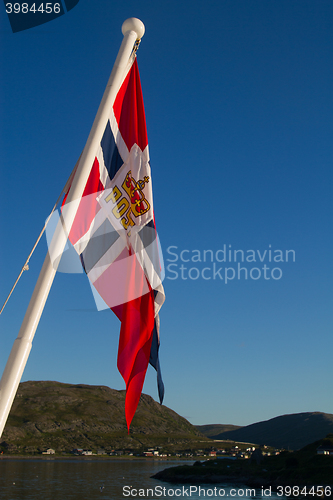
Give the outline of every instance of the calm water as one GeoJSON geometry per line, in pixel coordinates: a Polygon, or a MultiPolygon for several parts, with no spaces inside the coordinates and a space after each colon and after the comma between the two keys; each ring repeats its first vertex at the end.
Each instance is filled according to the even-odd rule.
{"type": "MultiPolygon", "coordinates": [[[[23,499],[40,500],[68,500],[73,499],[88,500],[110,500],[142,498],[157,500],[161,498],[191,498],[195,500],[205,498],[222,498],[214,495],[213,488],[224,488],[226,497],[231,498],[230,491],[231,486],[219,485],[201,485],[201,493],[192,491],[190,496],[190,485],[183,486],[189,495],[183,494],[182,486],[165,483],[153,479],[149,477],[158,471],[170,466],[176,465],[180,462],[149,460],[68,460],[53,459],[41,460],[16,460],[0,459],[0,500],[19,500],[23,499]],[[165,496],[163,491],[165,487],[165,496]]],[[[234,487],[242,494],[237,497],[234,490],[231,497],[236,498],[250,499],[250,496],[246,495],[246,486],[242,492],[240,484],[234,487]]],[[[261,490],[256,489],[256,498],[261,498],[261,490]]],[[[271,499],[282,498],[272,494],[271,499]]]]}

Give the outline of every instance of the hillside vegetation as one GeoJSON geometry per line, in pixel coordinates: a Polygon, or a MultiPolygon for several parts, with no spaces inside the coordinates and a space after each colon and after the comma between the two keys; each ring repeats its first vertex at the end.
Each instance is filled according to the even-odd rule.
{"type": "Polygon", "coordinates": [[[104,386],[75,385],[42,381],[36,382],[28,381],[20,384],[0,444],[2,451],[13,453],[35,453],[51,447],[58,452],[64,451],[68,452],[75,448],[112,450],[117,449],[143,450],[150,446],[172,447],[176,443],[185,446],[189,443],[206,439],[189,422],[170,409],[157,403],[149,395],[142,395],[128,436],[124,413],[125,401],[125,391],[117,391],[104,386]]]}

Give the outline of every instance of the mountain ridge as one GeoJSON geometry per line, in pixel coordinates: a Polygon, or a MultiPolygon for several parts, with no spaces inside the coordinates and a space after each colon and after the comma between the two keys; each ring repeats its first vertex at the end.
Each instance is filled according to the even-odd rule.
{"type": "Polygon", "coordinates": [[[12,453],[36,453],[47,448],[68,452],[76,448],[113,450],[114,449],[130,450],[141,452],[148,447],[159,446],[167,451],[173,451],[183,449],[212,449],[220,446],[211,439],[264,445],[280,448],[296,450],[322,438],[333,432],[333,415],[320,412],[308,412],[278,416],[268,420],[241,427],[232,425],[214,424],[195,426],[169,408],[158,403],[148,395],[142,395],[128,435],[124,412],[125,400],[125,391],[118,391],[105,386],[76,385],[50,381],[28,381],[20,384],[0,444],[1,451],[12,453]]]}
{"type": "Polygon", "coordinates": [[[224,432],[231,431],[235,430],[242,427],[243,426],[239,426],[230,424],[207,424],[203,425],[195,425],[196,428],[202,433],[208,437],[210,437],[215,436],[224,432]]]}
{"type": "MultiPolygon", "coordinates": [[[[209,433],[209,438],[217,440],[230,440],[260,444],[281,448],[297,450],[315,441],[322,439],[328,434],[333,432],[333,414],[329,414],[316,411],[314,412],[306,412],[282,415],[268,420],[259,422],[233,430],[228,430],[217,434],[209,433]]],[[[207,430],[202,429],[203,426],[195,426],[208,437],[207,430]]],[[[215,427],[217,425],[211,424],[215,427]]]]}

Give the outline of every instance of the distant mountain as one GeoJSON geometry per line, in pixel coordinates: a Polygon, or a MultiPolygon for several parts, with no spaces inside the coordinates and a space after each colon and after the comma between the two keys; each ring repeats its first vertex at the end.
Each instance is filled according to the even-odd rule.
{"type": "Polygon", "coordinates": [[[237,429],[241,428],[241,426],[232,425],[228,424],[225,425],[221,424],[209,424],[207,425],[197,425],[195,426],[197,430],[206,436],[206,437],[211,438],[221,433],[229,431],[233,431],[237,429]]]}
{"type": "Polygon", "coordinates": [[[208,436],[214,439],[225,440],[232,440],[272,446],[278,448],[297,450],[315,441],[322,439],[328,434],[333,432],[333,414],[328,414],[320,412],[310,412],[308,413],[300,413],[280,416],[269,420],[256,423],[234,430],[219,433],[208,436]]]}
{"type": "Polygon", "coordinates": [[[141,450],[160,445],[166,448],[174,443],[190,443],[203,440],[204,436],[185,419],[170,409],[155,402],[150,396],[142,394],[137,411],[133,419],[129,436],[126,427],[124,408],[125,404],[125,391],[119,391],[103,386],[75,385],[42,381],[37,382],[29,381],[20,384],[0,443],[1,449],[13,453],[31,453],[50,448],[60,451],[70,451],[75,448],[112,450],[119,449],[141,450]]]}

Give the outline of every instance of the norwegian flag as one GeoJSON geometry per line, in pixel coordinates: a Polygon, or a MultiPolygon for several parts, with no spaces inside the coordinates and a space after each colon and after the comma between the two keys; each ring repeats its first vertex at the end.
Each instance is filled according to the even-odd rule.
{"type": "MultiPolygon", "coordinates": [[[[119,319],[121,323],[117,366],[126,384],[125,412],[128,431],[139,401],[149,361],[156,370],[160,402],[163,402],[164,390],[158,357],[159,341],[159,321],[158,312],[164,301],[164,292],[161,280],[161,264],[153,211],[152,187],[145,116],[138,66],[134,56],[118,92],[94,161],[69,234],[69,239],[80,256],[85,272],[98,293],[119,319]]],[[[61,210],[66,211],[67,192],[61,210]]]]}

